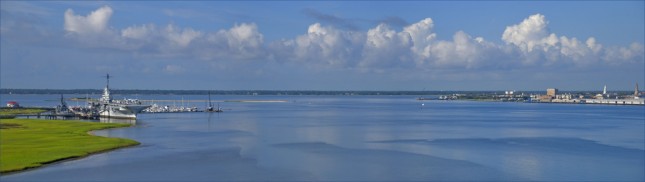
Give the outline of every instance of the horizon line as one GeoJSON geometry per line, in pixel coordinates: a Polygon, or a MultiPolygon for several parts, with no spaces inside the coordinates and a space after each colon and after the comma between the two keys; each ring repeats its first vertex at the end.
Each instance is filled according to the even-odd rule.
{"type": "MultiPolygon", "coordinates": [[[[499,91],[528,92],[546,92],[547,88],[540,90],[475,90],[457,90],[459,89],[451,90],[349,90],[337,90],[329,89],[331,90],[315,89],[287,89],[283,90],[275,89],[111,89],[109,90],[128,91],[170,91],[168,92],[177,91],[256,91],[279,92],[295,92],[310,91],[314,92],[318,91],[331,92],[495,92],[499,91]]],[[[68,91],[91,90],[95,90],[100,91],[104,89],[91,88],[91,89],[86,88],[66,89],[57,89],[35,88],[0,88],[1,92],[12,90],[36,90],[43,91],[47,90],[56,91],[68,91]]],[[[558,89],[559,92],[576,92],[593,91],[597,91],[602,92],[602,89],[596,90],[562,90],[558,89]]],[[[632,92],[635,90],[611,90],[609,91],[623,92],[627,91],[632,92]]]]}

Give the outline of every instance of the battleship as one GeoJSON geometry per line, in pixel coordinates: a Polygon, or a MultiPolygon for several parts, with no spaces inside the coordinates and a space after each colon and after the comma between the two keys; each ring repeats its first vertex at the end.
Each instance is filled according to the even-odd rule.
{"type": "Polygon", "coordinates": [[[151,106],[142,104],[140,100],[134,99],[129,99],[115,100],[110,96],[109,82],[110,77],[108,73],[106,76],[107,80],[106,88],[105,86],[101,99],[90,101],[90,108],[96,109],[99,117],[111,118],[132,119],[136,119],[138,113],[142,112],[142,111],[147,108],[151,106]]]}

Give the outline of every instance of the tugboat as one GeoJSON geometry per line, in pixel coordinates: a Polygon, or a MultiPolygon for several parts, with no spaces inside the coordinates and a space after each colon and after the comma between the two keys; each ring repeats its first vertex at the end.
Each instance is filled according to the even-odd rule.
{"type": "Polygon", "coordinates": [[[107,80],[106,88],[105,86],[102,97],[98,101],[94,101],[90,104],[94,108],[98,108],[98,115],[101,117],[111,118],[132,119],[136,119],[138,113],[151,106],[152,105],[143,105],[139,100],[133,99],[113,100],[110,94],[109,83],[109,79],[110,77],[108,73],[106,76],[107,80]]]}

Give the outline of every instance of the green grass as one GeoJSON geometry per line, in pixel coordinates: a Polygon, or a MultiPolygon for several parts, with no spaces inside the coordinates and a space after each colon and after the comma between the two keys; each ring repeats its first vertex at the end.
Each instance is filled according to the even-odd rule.
{"type": "Polygon", "coordinates": [[[128,146],[138,145],[139,143],[133,140],[118,138],[111,138],[89,135],[88,131],[131,126],[127,124],[86,122],[80,121],[54,120],[18,119],[1,119],[0,124],[0,173],[12,172],[41,166],[45,164],[67,159],[86,156],[90,154],[128,146]]]}
{"type": "Polygon", "coordinates": [[[26,114],[36,114],[44,112],[46,112],[47,111],[43,109],[27,108],[0,108],[0,115],[11,116],[9,115],[26,114]]]}

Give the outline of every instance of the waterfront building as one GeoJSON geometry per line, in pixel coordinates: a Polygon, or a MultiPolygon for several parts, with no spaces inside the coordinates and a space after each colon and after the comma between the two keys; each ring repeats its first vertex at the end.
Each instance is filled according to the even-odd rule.
{"type": "Polygon", "coordinates": [[[597,99],[604,99],[605,98],[603,94],[597,94],[597,96],[596,94],[594,98],[597,99]]]}
{"type": "Polygon", "coordinates": [[[604,85],[602,93],[596,94],[594,97],[594,99],[601,99],[610,98],[608,97],[609,95],[607,93],[607,87],[608,86],[604,85]]]}
{"type": "Polygon", "coordinates": [[[638,85],[638,83],[636,83],[635,86],[634,95],[635,99],[638,99],[640,95],[638,85]]]}
{"type": "Polygon", "coordinates": [[[603,88],[602,92],[595,95],[589,93],[585,94],[572,94],[570,93],[558,94],[558,89],[554,88],[548,88],[546,95],[531,95],[531,99],[539,102],[556,103],[568,103],[575,104],[573,103],[588,104],[597,104],[620,105],[645,105],[645,99],[639,97],[641,93],[639,92],[638,88],[638,84],[636,84],[633,96],[630,94],[623,94],[613,93],[611,94],[607,93],[607,89],[606,84],[603,88]]]}
{"type": "Polygon", "coordinates": [[[547,91],[547,96],[554,97],[557,95],[558,89],[556,88],[548,88],[547,91]]]}
{"type": "Polygon", "coordinates": [[[10,102],[7,102],[6,106],[10,108],[19,108],[20,106],[18,102],[12,101],[8,101],[10,102]]]}

